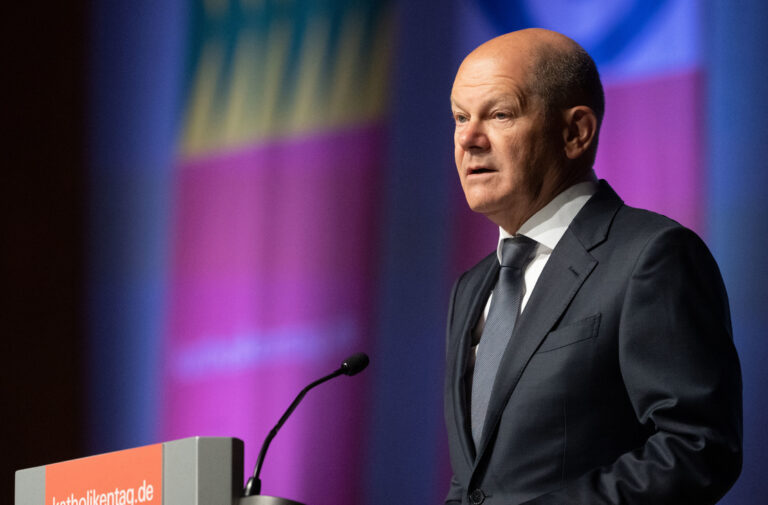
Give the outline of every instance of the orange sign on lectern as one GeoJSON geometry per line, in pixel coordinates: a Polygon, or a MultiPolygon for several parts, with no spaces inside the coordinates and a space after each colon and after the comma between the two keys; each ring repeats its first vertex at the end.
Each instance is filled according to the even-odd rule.
{"type": "Polygon", "coordinates": [[[162,444],[158,444],[48,465],[45,468],[45,505],[162,505],[162,479],[163,449],[162,444]]]}

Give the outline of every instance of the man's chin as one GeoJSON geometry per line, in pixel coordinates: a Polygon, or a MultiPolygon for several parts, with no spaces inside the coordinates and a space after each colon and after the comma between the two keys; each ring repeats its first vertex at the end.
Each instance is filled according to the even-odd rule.
{"type": "Polygon", "coordinates": [[[499,212],[500,208],[502,207],[498,199],[483,197],[479,197],[468,195],[466,195],[466,200],[470,209],[475,212],[487,216],[499,212]]]}
{"type": "Polygon", "coordinates": [[[473,212],[480,214],[487,218],[491,222],[503,228],[512,234],[517,230],[516,226],[522,225],[516,217],[517,215],[512,207],[506,202],[500,202],[497,200],[473,200],[467,199],[468,205],[473,212]]]}
{"type": "Polygon", "coordinates": [[[489,212],[490,209],[488,205],[484,203],[480,203],[473,201],[467,200],[468,205],[470,209],[474,212],[485,215],[489,212]]]}
{"type": "Polygon", "coordinates": [[[505,214],[499,210],[498,206],[490,205],[492,204],[470,204],[469,206],[472,211],[478,214],[482,215],[490,221],[498,225],[499,223],[499,217],[505,214]]]}

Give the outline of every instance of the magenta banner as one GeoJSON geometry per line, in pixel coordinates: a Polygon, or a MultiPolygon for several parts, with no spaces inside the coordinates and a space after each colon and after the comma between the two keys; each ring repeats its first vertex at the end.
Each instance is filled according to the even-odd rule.
{"type": "MultiPolygon", "coordinates": [[[[237,436],[246,440],[246,473],[251,471],[261,442],[297,393],[308,383],[336,369],[345,356],[368,349],[376,247],[376,209],[378,205],[378,173],[383,147],[380,129],[372,126],[269,142],[255,147],[197,158],[179,165],[172,261],[170,314],[167,339],[161,439],[168,440],[194,435],[237,436]]],[[[263,474],[264,492],[318,504],[355,503],[361,475],[356,475],[362,445],[367,382],[365,374],[354,378],[341,377],[311,393],[274,442],[263,474]]]]}
{"type": "Polygon", "coordinates": [[[650,209],[669,216],[704,236],[705,208],[702,198],[706,193],[706,168],[704,164],[702,140],[705,121],[703,105],[704,71],[694,69],[682,72],[670,73],[606,86],[606,115],[600,137],[596,168],[598,176],[609,181],[627,204],[650,209]]]}

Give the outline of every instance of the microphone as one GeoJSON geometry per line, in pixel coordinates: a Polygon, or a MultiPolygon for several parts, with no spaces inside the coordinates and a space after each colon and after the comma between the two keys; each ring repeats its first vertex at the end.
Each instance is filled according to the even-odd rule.
{"type": "Polygon", "coordinates": [[[369,358],[365,353],[361,352],[352,355],[345,359],[337,370],[313,382],[307,386],[300,392],[274,427],[269,433],[262,446],[255,466],[253,476],[248,479],[244,492],[246,497],[260,494],[261,486],[261,481],[259,477],[265,456],[271,442],[279,430],[304,397],[309,390],[333,378],[343,374],[350,376],[355,375],[365,369],[369,363],[369,358]]]}
{"type": "Polygon", "coordinates": [[[348,376],[353,376],[365,369],[369,363],[369,357],[365,353],[361,352],[352,355],[342,362],[341,367],[340,367],[343,373],[348,376]]]}

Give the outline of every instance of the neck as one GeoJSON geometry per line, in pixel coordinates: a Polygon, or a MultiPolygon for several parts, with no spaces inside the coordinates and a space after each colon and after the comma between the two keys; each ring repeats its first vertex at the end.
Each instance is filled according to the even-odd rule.
{"type": "Polygon", "coordinates": [[[506,231],[511,234],[515,234],[525,222],[550,202],[558,195],[573,185],[583,182],[592,181],[596,183],[597,179],[592,168],[584,171],[575,172],[569,176],[560,178],[557,182],[547,187],[542,186],[532,199],[527,202],[521,202],[519,208],[511,209],[502,214],[494,215],[486,215],[487,218],[506,231]]]}

